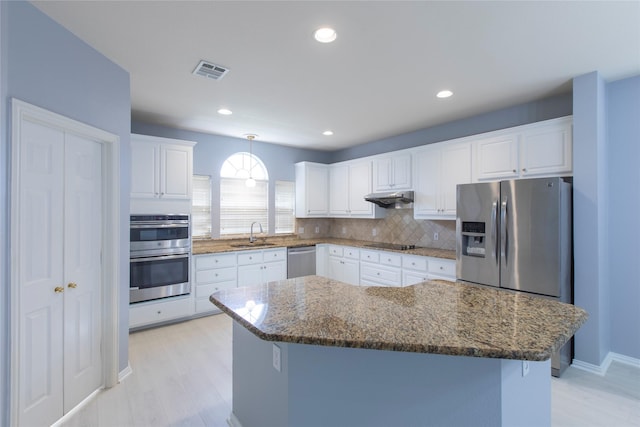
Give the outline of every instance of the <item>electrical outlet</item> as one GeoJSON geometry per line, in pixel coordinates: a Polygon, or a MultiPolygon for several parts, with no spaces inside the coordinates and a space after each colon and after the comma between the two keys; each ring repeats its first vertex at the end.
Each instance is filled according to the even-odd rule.
{"type": "Polygon", "coordinates": [[[529,361],[523,360],[522,363],[522,377],[524,377],[528,375],[530,367],[529,365],[529,361]]]}
{"type": "Polygon", "coordinates": [[[372,230],[372,236],[375,236],[373,237],[377,236],[377,230],[378,229],[374,228],[372,230]]]}
{"type": "Polygon", "coordinates": [[[276,371],[281,372],[281,350],[277,345],[273,344],[273,366],[276,371]]]}
{"type": "Polygon", "coordinates": [[[299,227],[298,232],[298,234],[304,234],[305,229],[303,228],[305,227],[299,227]]]}
{"type": "Polygon", "coordinates": [[[315,232],[317,235],[320,231],[320,228],[317,224],[315,227],[315,232]]]}
{"type": "Polygon", "coordinates": [[[433,236],[433,240],[436,241],[440,240],[439,239],[439,233],[437,232],[435,232],[433,236]]]}
{"type": "Polygon", "coordinates": [[[342,234],[346,234],[346,227],[342,227],[342,234]]]}

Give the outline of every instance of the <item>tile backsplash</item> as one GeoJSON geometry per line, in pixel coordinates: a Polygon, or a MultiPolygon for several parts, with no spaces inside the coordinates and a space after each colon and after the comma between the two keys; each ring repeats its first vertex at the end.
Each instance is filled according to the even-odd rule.
{"type": "Polygon", "coordinates": [[[300,218],[296,220],[296,230],[301,238],[327,237],[342,238],[399,244],[412,244],[416,246],[455,250],[455,220],[417,220],[413,218],[413,209],[399,209],[395,210],[388,210],[384,219],[317,218],[300,218]],[[434,233],[438,233],[438,240],[434,240],[434,233]]]}

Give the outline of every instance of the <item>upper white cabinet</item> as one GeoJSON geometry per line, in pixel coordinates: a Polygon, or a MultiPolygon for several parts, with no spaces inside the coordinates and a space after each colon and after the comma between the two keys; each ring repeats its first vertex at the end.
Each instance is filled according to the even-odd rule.
{"type": "Polygon", "coordinates": [[[400,190],[411,189],[412,182],[411,167],[411,153],[403,153],[394,155],[377,158],[373,160],[373,186],[374,192],[396,190],[400,190]]]}
{"type": "Polygon", "coordinates": [[[471,182],[471,146],[469,142],[433,144],[414,153],[414,189],[415,193],[414,214],[415,219],[455,219],[456,213],[456,185],[471,182]]]}
{"type": "Polygon", "coordinates": [[[371,162],[367,160],[360,161],[340,163],[332,165],[329,170],[329,216],[334,217],[369,218],[375,218],[384,216],[384,212],[372,203],[365,201],[364,197],[371,192],[371,162]]]}
{"type": "Polygon", "coordinates": [[[175,201],[184,202],[180,212],[189,212],[192,194],[192,180],[193,148],[194,142],[132,134],[131,139],[131,211],[137,213],[160,212],[166,210],[161,208],[151,208],[148,201],[175,201]]]}
{"type": "Polygon", "coordinates": [[[311,217],[324,217],[328,216],[329,210],[329,165],[307,162],[295,163],[296,205],[296,217],[302,218],[311,217]]]}
{"type": "Polygon", "coordinates": [[[487,181],[556,175],[570,175],[572,171],[572,117],[566,117],[513,128],[500,134],[477,140],[473,142],[474,181],[487,181]]]}

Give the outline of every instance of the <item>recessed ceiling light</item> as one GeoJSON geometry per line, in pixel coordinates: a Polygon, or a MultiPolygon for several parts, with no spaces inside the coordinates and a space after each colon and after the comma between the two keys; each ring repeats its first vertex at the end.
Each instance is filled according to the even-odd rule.
{"type": "Polygon", "coordinates": [[[334,29],[328,27],[324,27],[319,29],[314,32],[314,37],[318,42],[325,43],[329,43],[334,41],[338,37],[334,29]]]}
{"type": "Polygon", "coordinates": [[[323,135],[328,136],[332,136],[334,134],[333,131],[329,130],[327,130],[323,132],[323,135]]]}
{"type": "Polygon", "coordinates": [[[447,98],[453,95],[453,92],[449,90],[443,90],[439,92],[438,92],[436,96],[439,98],[447,98]]]}
{"type": "Polygon", "coordinates": [[[217,112],[222,115],[231,115],[232,113],[232,111],[228,109],[224,108],[222,108],[217,111],[217,112]]]}

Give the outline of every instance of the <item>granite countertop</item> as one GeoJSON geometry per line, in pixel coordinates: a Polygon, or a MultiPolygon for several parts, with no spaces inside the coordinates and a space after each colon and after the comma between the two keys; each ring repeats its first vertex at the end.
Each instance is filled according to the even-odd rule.
{"type": "Polygon", "coordinates": [[[567,342],[588,317],[586,311],[575,306],[504,290],[437,280],[406,287],[372,287],[354,286],[317,276],[305,277],[278,281],[259,286],[229,289],[212,294],[209,300],[262,340],[343,347],[494,358],[540,361],[549,359],[551,354],[567,342]]]}
{"type": "Polygon", "coordinates": [[[263,239],[259,239],[256,245],[251,247],[239,247],[231,245],[244,244],[248,244],[248,239],[218,240],[211,239],[199,240],[193,240],[192,245],[192,254],[197,255],[256,249],[267,249],[287,247],[296,247],[320,244],[333,244],[360,248],[372,250],[381,250],[406,254],[425,256],[455,260],[456,256],[455,251],[442,249],[418,247],[410,250],[399,250],[375,248],[368,246],[376,242],[347,239],[328,238],[308,239],[301,239],[295,236],[289,236],[287,237],[269,237],[265,240],[270,244],[267,246],[260,245],[263,239]]]}

